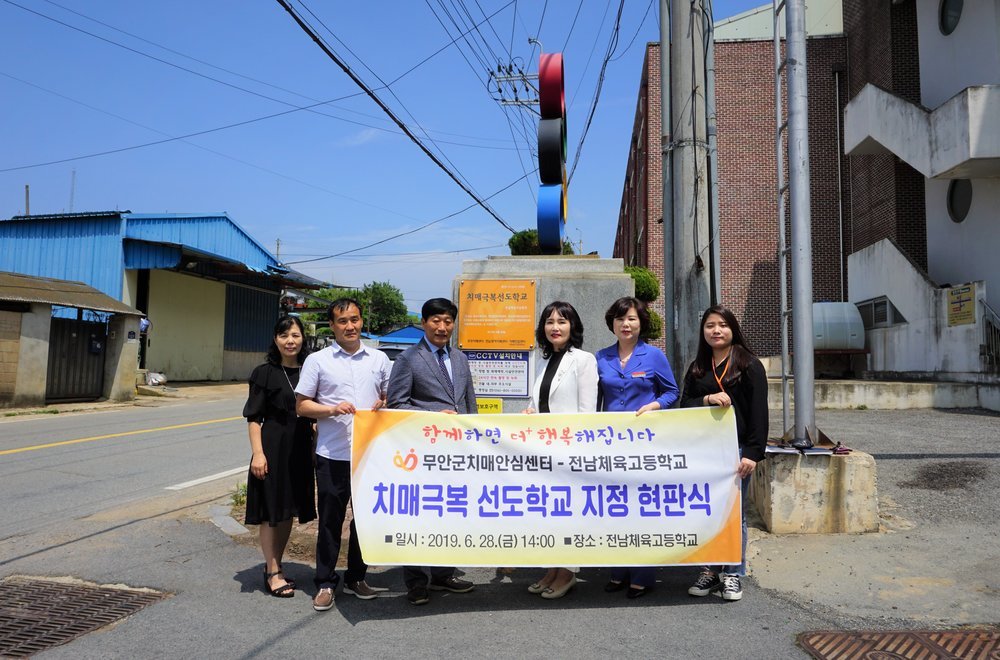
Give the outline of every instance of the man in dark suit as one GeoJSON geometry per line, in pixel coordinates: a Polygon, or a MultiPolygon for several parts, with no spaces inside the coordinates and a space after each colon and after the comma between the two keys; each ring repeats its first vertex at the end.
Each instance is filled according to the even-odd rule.
{"type": "MultiPolygon", "coordinates": [[[[433,298],[424,303],[421,312],[424,335],[419,342],[402,353],[395,360],[389,380],[387,396],[387,408],[424,410],[456,414],[473,414],[477,412],[477,403],[467,359],[462,352],[449,346],[457,314],[457,307],[449,299],[433,298]]],[[[429,602],[429,590],[463,593],[473,590],[473,583],[454,577],[455,567],[430,567],[430,579],[422,567],[407,566],[403,569],[408,601],[416,606],[429,602]]]]}

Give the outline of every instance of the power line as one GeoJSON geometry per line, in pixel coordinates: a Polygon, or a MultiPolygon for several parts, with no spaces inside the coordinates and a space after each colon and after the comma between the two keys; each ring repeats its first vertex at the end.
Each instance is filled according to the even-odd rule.
{"type": "MultiPolygon", "coordinates": [[[[376,126],[319,111],[315,109],[321,103],[316,103],[306,106],[301,106],[219,79],[155,56],[65,22],[41,12],[23,6],[11,0],[2,0],[6,3],[67,28],[160,63],[221,85],[293,108],[305,109],[314,114],[390,133],[397,134],[397,132],[380,126],[376,126]]],[[[86,19],[133,38],[212,68],[316,102],[319,100],[198,59],[121,29],[49,0],[44,1],[86,19]]],[[[379,89],[387,89],[457,41],[456,38],[416,64],[379,89]]],[[[501,147],[491,147],[454,142],[440,141],[444,143],[477,148],[504,149],[501,147]]],[[[336,99],[342,101],[362,94],[359,92],[336,99]]],[[[371,117],[372,116],[349,109],[340,108],[340,110],[371,117]]]]}
{"type": "Polygon", "coordinates": [[[596,110],[602,89],[608,63],[613,55],[617,45],[622,12],[625,0],[621,0],[618,8],[617,14],[608,47],[599,74],[594,96],[574,158],[573,164],[567,179],[567,186],[571,180],[579,161],[583,146],[585,141],[596,110]]]}
{"type": "MultiPolygon", "coordinates": [[[[331,255],[310,259],[287,262],[286,265],[295,265],[305,263],[310,263],[334,258],[357,252],[408,235],[415,233],[433,225],[458,215],[480,204],[477,202],[457,211],[425,224],[412,230],[405,231],[375,242],[356,248],[331,255]]],[[[526,177],[522,176],[488,196],[486,199],[490,199],[496,196],[510,188],[526,177]]],[[[532,172],[525,176],[532,174],[532,172]]]]}
{"type": "Polygon", "coordinates": [[[480,206],[494,217],[498,223],[512,233],[516,233],[514,229],[505,221],[477,195],[470,189],[433,154],[427,148],[406,126],[384,102],[342,61],[304,21],[286,0],[276,0],[286,11],[300,27],[324,52],[335,63],[377,104],[424,153],[480,206]]]}

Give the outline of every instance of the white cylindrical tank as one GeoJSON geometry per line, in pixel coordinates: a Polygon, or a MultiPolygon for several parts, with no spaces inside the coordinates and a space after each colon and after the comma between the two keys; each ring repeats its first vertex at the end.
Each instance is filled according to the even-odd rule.
{"type": "Polygon", "coordinates": [[[865,330],[859,310],[855,304],[848,302],[826,302],[822,303],[813,303],[814,350],[860,350],[865,348],[865,330]]]}

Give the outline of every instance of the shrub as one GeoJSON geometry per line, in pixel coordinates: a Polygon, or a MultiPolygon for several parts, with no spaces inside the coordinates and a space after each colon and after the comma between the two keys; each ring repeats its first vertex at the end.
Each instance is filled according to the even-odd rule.
{"type": "Polygon", "coordinates": [[[624,271],[631,276],[635,283],[635,297],[645,302],[651,302],[657,299],[659,294],[659,283],[653,272],[644,267],[636,266],[627,266],[624,271]]]}

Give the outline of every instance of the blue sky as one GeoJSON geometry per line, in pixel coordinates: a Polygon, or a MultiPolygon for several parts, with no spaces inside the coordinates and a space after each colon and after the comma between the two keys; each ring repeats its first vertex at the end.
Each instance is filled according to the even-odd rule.
{"type": "MultiPolygon", "coordinates": [[[[463,209],[474,202],[447,175],[435,166],[309,38],[274,0],[148,3],[113,0],[0,0],[0,132],[0,218],[24,213],[24,185],[31,185],[31,213],[67,212],[73,212],[126,209],[136,212],[226,212],[263,244],[288,263],[334,255],[385,240],[379,245],[333,258],[292,265],[311,276],[349,286],[385,279],[400,287],[411,310],[428,297],[447,295],[463,260],[506,254],[509,232],[478,206],[400,238],[391,238],[463,209]],[[140,148],[132,147],[240,123],[246,124],[140,148]],[[118,153],[39,165],[119,149],[118,153]]],[[[483,198],[494,194],[489,203],[515,230],[535,227],[536,164],[526,146],[537,128],[537,116],[525,110],[503,109],[488,93],[485,66],[516,58],[523,68],[536,72],[538,52],[526,40],[537,36],[546,52],[564,52],[567,83],[569,162],[573,164],[619,4],[586,0],[405,0],[338,3],[294,0],[293,4],[369,87],[392,83],[377,94],[483,198]],[[460,33],[453,20],[466,30],[474,20],[480,31],[447,46],[460,33]]],[[[658,39],[658,0],[625,0],[616,51],[607,66],[602,92],[570,186],[567,234],[577,248],[611,256],[645,42],[658,39]]],[[[715,1],[717,20],[758,5],[760,1],[715,1]]]]}

